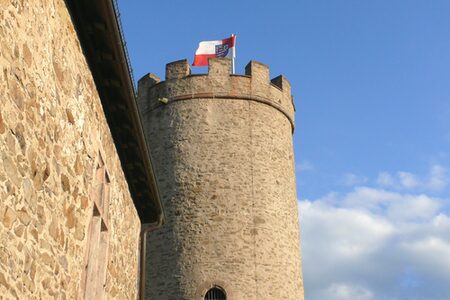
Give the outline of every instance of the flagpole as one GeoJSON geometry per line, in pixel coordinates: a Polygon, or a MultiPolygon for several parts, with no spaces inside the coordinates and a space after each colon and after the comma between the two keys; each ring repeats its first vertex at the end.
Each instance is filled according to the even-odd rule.
{"type": "Polygon", "coordinates": [[[234,36],[234,44],[232,48],[232,74],[235,74],[235,63],[236,51],[235,53],[236,45],[236,38],[235,34],[231,34],[232,39],[234,36]]]}

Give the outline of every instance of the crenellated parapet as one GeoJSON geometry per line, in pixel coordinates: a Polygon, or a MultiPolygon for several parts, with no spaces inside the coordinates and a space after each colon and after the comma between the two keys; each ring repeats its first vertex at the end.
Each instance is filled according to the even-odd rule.
{"type": "Polygon", "coordinates": [[[179,60],[166,65],[165,81],[161,81],[156,75],[150,73],[141,78],[138,84],[139,104],[144,114],[163,105],[169,105],[178,101],[193,99],[228,99],[254,101],[271,106],[286,116],[294,130],[294,106],[291,93],[291,87],[289,82],[283,75],[270,79],[268,66],[256,61],[250,61],[245,68],[245,75],[231,74],[231,60],[224,58],[209,59],[208,74],[191,74],[190,66],[187,60],[179,60]]]}

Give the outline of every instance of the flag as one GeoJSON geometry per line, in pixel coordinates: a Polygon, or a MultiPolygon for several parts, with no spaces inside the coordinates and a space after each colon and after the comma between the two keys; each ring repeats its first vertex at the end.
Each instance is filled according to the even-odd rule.
{"type": "Polygon", "coordinates": [[[204,41],[200,42],[197,50],[196,51],[194,59],[193,66],[207,66],[209,57],[210,58],[222,57],[226,57],[234,59],[235,36],[234,35],[230,37],[222,40],[204,41]]]}

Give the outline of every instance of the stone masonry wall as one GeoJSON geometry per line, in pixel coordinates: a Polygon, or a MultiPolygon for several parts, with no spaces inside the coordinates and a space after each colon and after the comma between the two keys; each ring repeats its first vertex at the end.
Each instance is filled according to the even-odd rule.
{"type": "Polygon", "coordinates": [[[111,201],[109,207],[109,244],[106,287],[108,298],[135,299],[140,223],[128,190],[92,77],[83,55],[70,17],[63,0],[51,0],[15,1],[0,0],[0,219],[0,299],[75,299],[80,296],[80,286],[87,243],[88,226],[92,215],[93,204],[91,196],[95,165],[99,151],[103,151],[111,182],[111,201]]]}
{"type": "Polygon", "coordinates": [[[187,61],[179,61],[166,65],[166,81],[162,82],[151,73],[140,80],[138,102],[143,114],[144,127],[148,138],[153,141],[151,148],[166,218],[166,224],[148,237],[146,290],[148,299],[202,299],[207,289],[216,285],[224,289],[229,300],[249,299],[254,300],[290,299],[303,300],[303,294],[292,137],[294,107],[292,103],[289,82],[283,77],[278,77],[270,83],[268,66],[252,61],[247,67],[246,76],[230,74],[230,61],[226,59],[210,60],[208,75],[191,75],[187,61]]]}

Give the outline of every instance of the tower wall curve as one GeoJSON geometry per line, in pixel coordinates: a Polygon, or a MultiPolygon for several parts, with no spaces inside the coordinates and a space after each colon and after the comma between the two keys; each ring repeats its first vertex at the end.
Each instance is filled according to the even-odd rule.
{"type": "Polygon", "coordinates": [[[246,66],[246,75],[230,75],[231,62],[226,59],[210,59],[208,74],[191,75],[188,63],[184,60],[171,63],[166,66],[166,80],[161,82],[152,74],[144,76],[139,82],[138,101],[147,138],[151,143],[151,151],[166,218],[165,225],[148,238],[146,287],[148,299],[202,299],[209,288],[218,287],[224,291],[229,299],[303,299],[297,200],[296,194],[292,134],[294,126],[294,109],[288,80],[282,76],[270,80],[268,66],[254,61],[246,66]]]}

